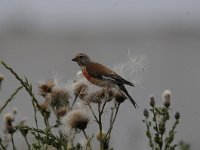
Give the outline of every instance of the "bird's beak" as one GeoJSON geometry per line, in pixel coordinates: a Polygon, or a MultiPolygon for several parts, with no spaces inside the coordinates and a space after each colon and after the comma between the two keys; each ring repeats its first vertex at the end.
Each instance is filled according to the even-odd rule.
{"type": "Polygon", "coordinates": [[[77,62],[77,58],[76,57],[72,59],[72,61],[77,62]]]}

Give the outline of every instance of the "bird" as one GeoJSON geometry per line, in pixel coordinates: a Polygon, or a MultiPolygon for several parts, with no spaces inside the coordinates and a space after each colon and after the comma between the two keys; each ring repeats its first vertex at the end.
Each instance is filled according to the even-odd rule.
{"type": "Polygon", "coordinates": [[[101,64],[92,60],[87,54],[81,53],[79,53],[71,60],[77,63],[79,65],[84,76],[89,82],[97,86],[104,87],[116,87],[122,91],[129,99],[135,108],[139,108],[137,104],[132,97],[131,97],[126,88],[125,85],[128,85],[134,87],[134,83],[132,83],[126,80],[112,70],[101,64]]]}

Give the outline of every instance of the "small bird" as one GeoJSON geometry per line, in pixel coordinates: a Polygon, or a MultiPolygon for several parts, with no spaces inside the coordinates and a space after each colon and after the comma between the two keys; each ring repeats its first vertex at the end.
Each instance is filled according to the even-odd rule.
{"type": "Polygon", "coordinates": [[[110,69],[103,65],[99,63],[92,61],[89,56],[83,53],[78,53],[72,60],[72,61],[77,62],[80,67],[83,74],[88,81],[97,86],[104,87],[117,87],[122,91],[123,91],[125,95],[127,95],[129,99],[136,109],[138,106],[130,95],[124,85],[134,86],[134,84],[124,79],[116,73],[110,69]]]}

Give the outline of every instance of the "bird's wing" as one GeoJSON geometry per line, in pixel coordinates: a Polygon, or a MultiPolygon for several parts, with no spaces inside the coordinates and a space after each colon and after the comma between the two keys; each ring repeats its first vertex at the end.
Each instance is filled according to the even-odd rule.
{"type": "Polygon", "coordinates": [[[95,78],[102,80],[104,80],[108,81],[112,83],[119,84],[126,84],[131,86],[135,86],[131,82],[127,81],[113,71],[105,66],[101,64],[97,63],[90,63],[86,65],[86,70],[88,73],[90,75],[95,78]]]}

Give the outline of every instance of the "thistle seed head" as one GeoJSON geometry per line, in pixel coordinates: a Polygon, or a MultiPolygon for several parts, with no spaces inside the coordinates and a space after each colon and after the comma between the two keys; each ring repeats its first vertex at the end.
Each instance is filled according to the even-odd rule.
{"type": "Polygon", "coordinates": [[[44,97],[48,94],[46,93],[51,93],[54,86],[55,86],[55,82],[52,80],[48,80],[47,82],[43,82],[39,83],[38,87],[39,89],[39,94],[44,97]]]}
{"type": "Polygon", "coordinates": [[[70,128],[71,129],[77,129],[84,130],[87,126],[87,125],[90,120],[89,116],[85,111],[77,109],[78,110],[73,110],[67,113],[67,115],[63,117],[62,121],[63,125],[70,128]]]}
{"type": "Polygon", "coordinates": [[[165,90],[162,95],[163,96],[164,104],[165,107],[169,108],[169,107],[171,103],[171,91],[169,90],[165,90]]]}

